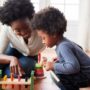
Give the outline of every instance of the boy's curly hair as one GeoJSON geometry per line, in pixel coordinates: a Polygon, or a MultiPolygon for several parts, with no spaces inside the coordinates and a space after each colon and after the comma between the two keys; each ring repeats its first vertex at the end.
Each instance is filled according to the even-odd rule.
{"type": "Polygon", "coordinates": [[[42,10],[35,14],[32,20],[31,19],[31,24],[32,30],[41,30],[45,32],[50,35],[56,35],[54,34],[62,35],[63,35],[63,34],[66,30],[67,22],[63,14],[64,13],[62,13],[57,9],[53,7],[49,7],[47,8],[46,8],[42,10]]]}
{"type": "Polygon", "coordinates": [[[29,1],[31,0],[7,0],[4,4],[4,5],[0,7],[0,21],[4,24],[11,25],[9,24],[15,20],[22,18],[27,18],[31,19],[33,16],[34,12],[34,8],[31,2],[29,1]]]}

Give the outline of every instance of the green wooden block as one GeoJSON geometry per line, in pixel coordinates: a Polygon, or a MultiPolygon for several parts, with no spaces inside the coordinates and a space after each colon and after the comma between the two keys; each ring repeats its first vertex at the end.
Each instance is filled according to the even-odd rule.
{"type": "Polygon", "coordinates": [[[2,70],[0,68],[0,78],[2,78],[2,70]]]}
{"type": "Polygon", "coordinates": [[[0,90],[4,90],[6,89],[2,89],[0,86],[0,90]]]}
{"type": "Polygon", "coordinates": [[[43,67],[40,65],[41,64],[36,63],[35,68],[38,69],[43,67]]]}
{"type": "Polygon", "coordinates": [[[31,74],[31,81],[30,90],[34,90],[34,71],[32,71],[31,74]]]}

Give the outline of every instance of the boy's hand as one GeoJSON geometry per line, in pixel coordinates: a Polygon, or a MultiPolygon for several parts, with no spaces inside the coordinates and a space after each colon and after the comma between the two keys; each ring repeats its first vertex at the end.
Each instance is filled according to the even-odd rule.
{"type": "Polygon", "coordinates": [[[54,62],[47,62],[45,66],[45,68],[47,71],[52,70],[53,70],[54,62]]]}
{"type": "Polygon", "coordinates": [[[40,65],[43,66],[45,66],[47,61],[47,58],[45,57],[44,56],[40,62],[40,65]]]}
{"type": "Polygon", "coordinates": [[[53,70],[53,66],[54,64],[57,60],[57,58],[52,58],[52,60],[48,62],[47,57],[43,57],[41,62],[40,63],[41,66],[44,66],[47,71],[52,70],[53,70]]]}
{"type": "Polygon", "coordinates": [[[59,59],[56,57],[51,60],[54,62],[55,62],[59,59]]]}
{"type": "Polygon", "coordinates": [[[16,57],[12,56],[10,56],[10,69],[11,73],[18,74],[21,76],[22,76],[22,72],[20,67],[19,64],[18,59],[16,57]]]}

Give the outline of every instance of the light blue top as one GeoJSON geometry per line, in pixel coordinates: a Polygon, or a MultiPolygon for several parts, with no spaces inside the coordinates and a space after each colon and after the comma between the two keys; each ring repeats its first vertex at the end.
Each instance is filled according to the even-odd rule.
{"type": "Polygon", "coordinates": [[[81,70],[81,71],[89,74],[89,78],[90,76],[90,57],[86,55],[84,51],[80,48],[80,46],[73,42],[65,38],[60,42],[59,42],[57,46],[56,47],[56,52],[58,57],[58,61],[54,64],[54,69],[57,74],[68,74],[66,75],[77,73],[81,70]]]}

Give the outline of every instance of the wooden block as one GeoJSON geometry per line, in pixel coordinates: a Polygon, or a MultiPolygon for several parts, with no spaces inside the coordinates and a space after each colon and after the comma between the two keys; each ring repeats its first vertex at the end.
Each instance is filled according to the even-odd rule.
{"type": "Polygon", "coordinates": [[[5,75],[4,74],[3,81],[6,81],[7,79],[7,75],[5,75]]]}
{"type": "Polygon", "coordinates": [[[11,81],[15,80],[14,79],[14,76],[12,72],[11,74],[11,81]]]}
{"type": "Polygon", "coordinates": [[[9,84],[22,85],[30,85],[31,81],[30,83],[30,79],[27,80],[27,82],[25,82],[25,79],[21,79],[19,82],[18,79],[15,78],[12,82],[11,79],[12,78],[8,78],[6,81],[2,81],[4,80],[0,81],[0,84],[9,84]]]}
{"type": "Polygon", "coordinates": [[[31,74],[31,83],[30,90],[34,90],[34,71],[32,71],[31,74]]]}
{"type": "MultiPolygon", "coordinates": [[[[25,82],[27,82],[28,81],[28,77],[25,77],[25,82]]],[[[25,85],[25,88],[29,87],[27,86],[29,85],[25,85]]]]}
{"type": "Polygon", "coordinates": [[[18,75],[18,81],[22,80],[21,79],[20,75],[18,75]]]}

